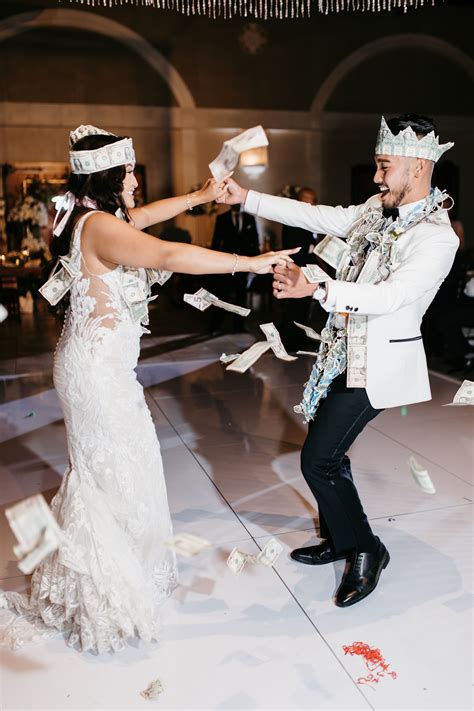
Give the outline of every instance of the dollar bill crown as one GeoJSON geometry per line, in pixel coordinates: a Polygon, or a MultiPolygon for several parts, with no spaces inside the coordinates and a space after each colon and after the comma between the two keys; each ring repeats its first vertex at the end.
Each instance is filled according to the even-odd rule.
{"type": "MultiPolygon", "coordinates": [[[[69,155],[72,174],[90,174],[115,167],[120,165],[135,164],[135,156],[132,139],[125,138],[114,143],[92,150],[70,150],[69,155]]],[[[74,146],[82,137],[93,135],[101,135],[114,136],[117,135],[91,125],[82,125],[70,132],[69,139],[70,148],[74,146]]]]}
{"type": "Polygon", "coordinates": [[[388,155],[423,158],[437,162],[440,157],[448,150],[454,146],[454,142],[450,142],[443,144],[439,144],[439,137],[432,131],[424,136],[418,137],[410,125],[397,134],[393,134],[389,127],[384,117],[382,117],[376,144],[375,151],[375,155],[388,155]]]}

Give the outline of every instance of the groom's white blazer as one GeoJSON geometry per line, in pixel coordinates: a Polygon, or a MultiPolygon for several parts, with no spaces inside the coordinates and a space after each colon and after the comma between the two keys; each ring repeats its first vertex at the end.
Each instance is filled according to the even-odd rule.
{"type": "MultiPolygon", "coordinates": [[[[451,226],[446,210],[440,210],[404,233],[397,240],[399,251],[399,265],[390,275],[387,280],[375,285],[330,281],[327,300],[322,306],[327,312],[342,312],[368,316],[367,365],[367,394],[372,407],[379,409],[425,401],[431,399],[426,359],[420,328],[423,316],[452,265],[459,241],[451,226]]],[[[376,194],[363,205],[344,207],[315,206],[297,201],[249,191],[244,210],[257,216],[320,233],[346,238],[354,221],[359,218],[368,206],[380,205],[380,197],[376,194]]],[[[399,207],[401,216],[412,208],[413,204],[399,207]]]]}

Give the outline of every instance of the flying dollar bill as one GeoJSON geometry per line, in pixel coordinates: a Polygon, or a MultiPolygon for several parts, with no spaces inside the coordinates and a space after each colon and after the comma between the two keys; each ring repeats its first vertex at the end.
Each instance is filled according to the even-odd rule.
{"type": "Polygon", "coordinates": [[[211,306],[217,307],[238,315],[244,317],[248,316],[252,310],[225,302],[212,294],[203,288],[201,288],[194,294],[184,294],[184,301],[193,306],[201,311],[205,310],[211,306]]]}
{"type": "Polygon", "coordinates": [[[210,171],[215,179],[220,182],[232,172],[238,164],[239,158],[241,153],[247,150],[268,146],[268,140],[262,126],[258,125],[243,132],[231,139],[225,141],[219,154],[209,165],[210,171]]]}
{"type": "Polygon", "coordinates": [[[313,253],[321,258],[321,259],[334,268],[337,268],[345,253],[349,251],[347,244],[341,239],[335,236],[328,235],[315,246],[313,253]]]}
{"type": "Polygon", "coordinates": [[[261,564],[269,567],[274,565],[283,550],[283,546],[275,538],[271,538],[266,544],[257,557],[257,561],[261,564]]]}
{"type": "Polygon", "coordinates": [[[294,321],[294,324],[299,328],[303,330],[310,339],[315,340],[321,341],[321,335],[316,332],[315,330],[308,326],[294,321]]]}
{"type": "Polygon", "coordinates": [[[210,542],[192,534],[184,532],[182,532],[165,541],[164,545],[168,548],[173,550],[177,553],[187,558],[190,558],[198,554],[211,546],[210,542]]]}
{"type": "Polygon", "coordinates": [[[241,551],[236,547],[231,551],[231,552],[227,560],[227,565],[231,571],[235,576],[239,575],[244,567],[247,561],[247,554],[241,551]]]}
{"type": "Polygon", "coordinates": [[[234,361],[241,356],[239,355],[241,354],[230,354],[228,355],[224,353],[220,356],[220,362],[224,364],[226,364],[230,363],[234,361]]]}
{"type": "Polygon", "coordinates": [[[427,470],[422,467],[412,455],[408,460],[408,464],[410,468],[412,475],[416,482],[425,493],[433,494],[437,492],[430,477],[427,470]]]}
{"type": "Polygon", "coordinates": [[[260,327],[264,334],[274,353],[279,359],[287,361],[293,361],[297,359],[295,356],[290,356],[284,347],[279,333],[273,322],[268,322],[270,323],[261,324],[260,327]]]}
{"type": "Polygon", "coordinates": [[[474,381],[464,380],[461,386],[455,394],[452,402],[443,406],[465,406],[474,405],[474,381]]]}
{"type": "Polygon", "coordinates": [[[297,353],[297,355],[306,355],[316,357],[318,356],[318,353],[309,351],[299,350],[295,353],[297,353]]]}
{"type": "Polygon", "coordinates": [[[30,574],[46,556],[58,549],[64,540],[64,536],[56,520],[42,495],[38,494],[30,497],[7,509],[5,514],[11,529],[19,543],[12,548],[15,556],[20,559],[18,566],[25,574],[30,574]]]}
{"type": "Polygon", "coordinates": [[[310,264],[311,265],[302,266],[301,270],[309,283],[320,283],[330,281],[333,279],[322,269],[319,266],[310,264]]]}
{"type": "Polygon", "coordinates": [[[270,349],[271,345],[266,341],[259,342],[256,342],[245,351],[235,360],[227,366],[226,370],[242,373],[246,372],[262,355],[270,349]]]}

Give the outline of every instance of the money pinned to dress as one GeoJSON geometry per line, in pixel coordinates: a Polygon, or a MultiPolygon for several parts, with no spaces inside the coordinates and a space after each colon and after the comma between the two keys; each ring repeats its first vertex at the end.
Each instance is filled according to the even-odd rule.
{"type": "Polygon", "coordinates": [[[259,125],[242,132],[233,138],[225,141],[219,154],[209,165],[210,170],[216,181],[220,182],[230,174],[238,164],[241,153],[248,150],[268,146],[268,139],[262,126],[259,125]]]}
{"type": "Polygon", "coordinates": [[[256,342],[240,355],[232,362],[227,366],[226,370],[241,373],[245,372],[266,352],[271,348],[270,344],[266,341],[259,342],[256,342]]]}
{"type": "Polygon", "coordinates": [[[149,286],[156,284],[162,286],[170,279],[173,274],[172,271],[157,269],[145,268],[148,279],[149,286]]]}
{"type": "Polygon", "coordinates": [[[442,406],[470,406],[474,405],[474,381],[464,380],[461,386],[455,394],[452,403],[446,404],[442,406]]]}
{"type": "Polygon", "coordinates": [[[423,468],[413,456],[409,456],[408,463],[413,476],[416,482],[425,493],[434,494],[436,493],[436,490],[431,479],[427,470],[423,468]]]}
{"type": "Polygon", "coordinates": [[[347,243],[339,237],[327,235],[315,247],[313,253],[318,256],[324,261],[332,267],[336,269],[344,256],[349,250],[347,243]]]}
{"type": "Polygon", "coordinates": [[[185,532],[181,532],[164,542],[164,546],[187,558],[190,558],[200,553],[204,550],[211,547],[211,543],[208,541],[192,534],[185,532]]]}
{"type": "Polygon", "coordinates": [[[293,323],[299,328],[303,330],[310,339],[315,340],[321,341],[321,335],[316,332],[315,330],[308,326],[294,321],[293,323]]]}
{"type": "Polygon", "coordinates": [[[270,346],[277,358],[287,361],[293,361],[298,358],[294,356],[290,356],[283,345],[279,332],[273,322],[262,324],[259,325],[264,334],[270,346]]]}
{"type": "Polygon", "coordinates": [[[184,301],[201,311],[204,311],[211,306],[214,306],[225,310],[243,317],[247,317],[250,313],[251,310],[246,308],[225,302],[220,299],[203,288],[201,288],[194,294],[184,294],[184,301]]]}
{"type": "Polygon", "coordinates": [[[149,685],[145,690],[140,692],[140,694],[144,699],[149,700],[155,699],[156,697],[164,691],[164,687],[160,679],[156,679],[149,684],[149,685]]]}
{"type": "Polygon", "coordinates": [[[5,514],[11,529],[19,543],[12,548],[15,555],[19,560],[18,567],[23,573],[28,574],[32,572],[46,556],[58,549],[64,541],[64,535],[45,500],[42,495],[38,494],[30,497],[5,510],[5,514]]]}
{"type": "Polygon", "coordinates": [[[325,282],[332,281],[332,278],[321,268],[317,265],[309,264],[311,265],[302,266],[301,269],[308,282],[313,284],[317,283],[321,283],[325,282]]]}

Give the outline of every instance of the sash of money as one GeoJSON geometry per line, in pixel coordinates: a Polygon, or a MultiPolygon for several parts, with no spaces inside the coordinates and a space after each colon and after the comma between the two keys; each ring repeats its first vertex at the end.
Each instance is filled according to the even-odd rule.
{"type": "MultiPolygon", "coordinates": [[[[352,227],[346,242],[347,247],[343,250],[339,238],[330,237],[325,248],[333,262],[337,264],[336,279],[348,282],[367,283],[375,284],[386,279],[398,265],[398,249],[396,242],[400,235],[426,219],[429,215],[441,208],[442,204],[450,196],[434,187],[428,197],[403,218],[384,219],[381,208],[369,207],[352,227]],[[339,240],[336,244],[331,246],[331,240],[339,240]]],[[[326,396],[332,380],[347,369],[347,387],[367,387],[367,334],[368,316],[352,315],[348,317],[346,326],[341,327],[338,314],[331,313],[321,335],[321,342],[317,358],[305,387],[301,403],[295,407],[294,411],[304,415],[306,422],[313,419],[320,402],[326,396]]],[[[321,249],[319,256],[324,256],[321,249]]]]}

